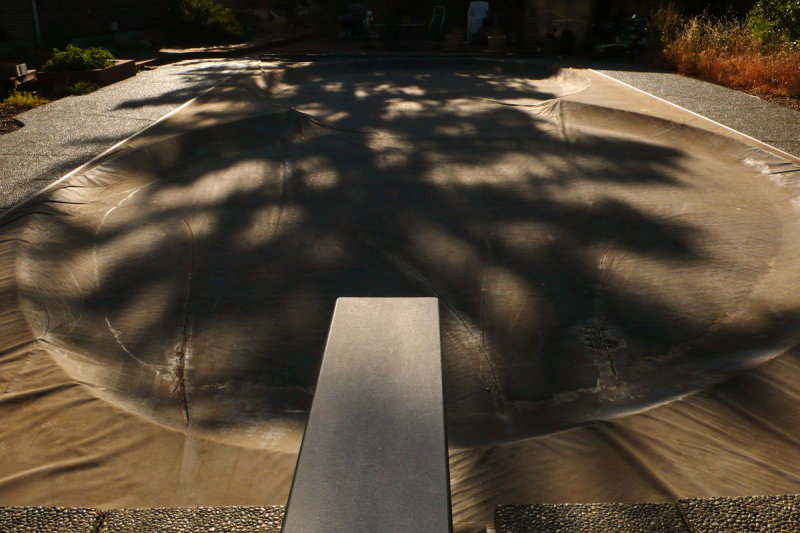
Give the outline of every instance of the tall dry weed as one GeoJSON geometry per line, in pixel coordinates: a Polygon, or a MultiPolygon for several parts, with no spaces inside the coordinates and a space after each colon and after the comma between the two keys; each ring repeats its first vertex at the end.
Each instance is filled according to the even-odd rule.
{"type": "Polygon", "coordinates": [[[672,20],[673,28],[668,32],[662,31],[663,54],[678,72],[730,87],[754,90],[789,96],[800,97],[800,52],[788,46],[782,48],[768,47],[755,38],[747,20],[727,19],[714,19],[704,14],[686,19],[677,24],[672,20]]]}

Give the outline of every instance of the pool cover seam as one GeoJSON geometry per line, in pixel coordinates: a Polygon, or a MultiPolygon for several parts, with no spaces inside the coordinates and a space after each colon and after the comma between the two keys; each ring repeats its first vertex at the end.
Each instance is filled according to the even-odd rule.
{"type": "Polygon", "coordinates": [[[184,217],[183,220],[189,233],[190,255],[191,260],[187,275],[187,284],[182,320],[183,322],[181,342],[175,355],[173,371],[176,382],[175,387],[175,391],[180,395],[179,400],[182,404],[183,414],[187,428],[190,423],[190,416],[187,390],[185,380],[186,365],[189,355],[192,330],[191,323],[191,316],[192,279],[194,271],[196,267],[196,254],[195,235],[189,222],[184,217]]]}
{"type": "Polygon", "coordinates": [[[611,76],[600,71],[590,68],[589,71],[595,73],[634,90],[649,96],[659,101],[663,102],[688,113],[746,138],[760,145],[776,152],[782,156],[788,158],[793,161],[800,163],[800,158],[765,142],[712,119],[701,114],[690,110],[680,105],[655,95],[611,76]]]}

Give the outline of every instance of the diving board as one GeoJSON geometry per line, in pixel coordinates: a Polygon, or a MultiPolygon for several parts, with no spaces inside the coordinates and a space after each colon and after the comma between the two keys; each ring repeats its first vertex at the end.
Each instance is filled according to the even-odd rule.
{"type": "Polygon", "coordinates": [[[437,298],[339,298],[336,305],[310,414],[303,439],[287,507],[283,533],[334,532],[451,532],[451,515],[447,448],[445,430],[438,305],[437,298]]]}

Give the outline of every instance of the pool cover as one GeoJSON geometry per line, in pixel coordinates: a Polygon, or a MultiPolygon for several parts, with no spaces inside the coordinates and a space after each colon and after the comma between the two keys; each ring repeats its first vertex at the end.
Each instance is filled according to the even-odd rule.
{"type": "Polygon", "coordinates": [[[455,522],[489,520],[497,503],[600,501],[667,501],[680,497],[800,492],[800,299],[800,166],[792,158],[587,70],[558,69],[527,61],[456,58],[388,58],[265,63],[263,71],[235,77],[106,156],[13,210],[0,221],[0,504],[112,507],[285,504],[336,297],[434,296],[440,299],[445,390],[455,522]]]}

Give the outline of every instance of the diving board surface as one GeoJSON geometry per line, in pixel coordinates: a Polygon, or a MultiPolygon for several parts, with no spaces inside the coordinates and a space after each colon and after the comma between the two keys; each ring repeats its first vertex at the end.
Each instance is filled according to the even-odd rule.
{"type": "Polygon", "coordinates": [[[287,533],[323,531],[330,532],[374,531],[411,532],[447,532],[451,526],[447,451],[445,431],[438,306],[437,298],[339,298],[337,302],[308,423],[306,428],[290,495],[283,532],[287,533]]]}

